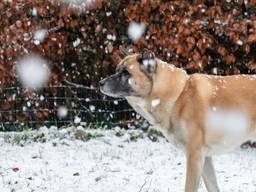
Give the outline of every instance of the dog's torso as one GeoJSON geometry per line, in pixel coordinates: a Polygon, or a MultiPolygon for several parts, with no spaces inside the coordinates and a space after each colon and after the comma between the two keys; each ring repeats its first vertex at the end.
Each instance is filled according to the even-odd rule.
{"type": "Polygon", "coordinates": [[[256,81],[255,76],[249,76],[243,75],[222,77],[220,76],[213,76],[196,74],[191,76],[184,90],[185,93],[179,98],[177,110],[179,111],[179,117],[185,119],[189,122],[195,122],[202,130],[204,150],[208,155],[217,154],[229,151],[246,141],[255,131],[256,126],[255,125],[256,110],[255,106],[256,92],[254,88],[256,85],[256,81]],[[193,99],[188,99],[188,97],[193,99]]]}
{"type": "Polygon", "coordinates": [[[141,98],[133,97],[127,97],[128,102],[132,105],[134,109],[138,112],[152,124],[154,128],[161,131],[172,143],[181,148],[185,149],[195,140],[197,144],[203,147],[206,155],[218,154],[232,150],[250,138],[255,133],[256,123],[256,76],[250,75],[224,76],[215,76],[200,74],[196,74],[186,77],[181,70],[174,71],[174,69],[164,67],[160,67],[158,75],[165,72],[164,76],[165,84],[161,85],[162,79],[156,81],[156,86],[162,86],[164,88],[153,88],[154,90],[150,97],[141,98]],[[172,94],[168,89],[176,89],[177,96],[172,94]],[[170,76],[166,75],[166,70],[170,70],[170,76]]]}

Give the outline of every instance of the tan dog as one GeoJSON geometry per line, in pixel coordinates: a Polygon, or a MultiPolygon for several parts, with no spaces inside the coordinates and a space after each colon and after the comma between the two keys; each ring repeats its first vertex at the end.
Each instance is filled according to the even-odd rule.
{"type": "Polygon", "coordinates": [[[187,172],[186,177],[185,192],[198,192],[201,175],[208,191],[209,192],[215,192],[219,191],[211,156],[217,154],[232,150],[233,149],[252,137],[256,127],[256,76],[243,75],[222,77],[199,74],[188,75],[185,71],[174,66],[166,63],[156,58],[153,53],[147,50],[143,50],[142,54],[135,54],[128,56],[118,65],[116,73],[100,82],[102,92],[113,97],[125,97],[132,107],[167,137],[169,141],[185,151],[187,159],[187,172]]]}

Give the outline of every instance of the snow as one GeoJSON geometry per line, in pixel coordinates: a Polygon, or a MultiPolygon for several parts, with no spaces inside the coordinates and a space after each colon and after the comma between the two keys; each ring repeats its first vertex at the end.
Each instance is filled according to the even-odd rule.
{"type": "Polygon", "coordinates": [[[26,105],[25,107],[24,105],[22,108],[23,111],[26,111],[27,109],[26,105]]]}
{"type": "Polygon", "coordinates": [[[212,108],[213,111],[217,111],[217,109],[214,105],[212,108]]]}
{"type": "Polygon", "coordinates": [[[32,10],[32,14],[33,16],[37,16],[37,9],[34,7],[32,10]]]}
{"type": "Polygon", "coordinates": [[[108,12],[106,12],[106,16],[108,17],[112,15],[112,12],[110,11],[108,12]]]}
{"type": "Polygon", "coordinates": [[[250,126],[250,120],[249,116],[246,112],[237,110],[236,109],[230,110],[217,109],[217,107],[213,106],[211,111],[207,112],[205,122],[206,127],[217,131],[224,132],[230,137],[231,136],[235,137],[236,136],[241,136],[245,135],[248,131],[250,126]]]}
{"type": "Polygon", "coordinates": [[[79,45],[81,42],[80,38],[78,38],[74,41],[73,42],[73,46],[75,47],[79,46],[79,45]]]}
{"type": "Polygon", "coordinates": [[[133,69],[134,67],[134,65],[130,65],[129,68],[129,69],[133,69]]]}
{"type": "MultiPolygon", "coordinates": [[[[6,143],[3,138],[8,134],[4,133],[0,133],[0,186],[1,192],[21,192],[25,191],[48,192],[113,192],[171,192],[184,191],[185,173],[185,157],[183,153],[175,148],[163,138],[159,138],[159,142],[153,142],[146,137],[133,141],[129,138],[131,134],[143,134],[140,130],[126,131],[117,130],[121,133],[118,137],[116,130],[84,130],[87,132],[96,132],[105,136],[95,138],[86,142],[69,138],[63,138],[64,135],[70,132],[70,129],[56,130],[52,133],[47,131],[47,129],[39,130],[48,138],[45,143],[28,142],[21,145],[6,143]]],[[[256,179],[255,175],[256,165],[256,150],[241,148],[229,154],[214,157],[217,177],[221,191],[226,192],[252,192],[256,191],[256,179]]],[[[201,182],[200,192],[206,192],[205,188],[201,182]]],[[[32,135],[37,135],[34,131],[32,135]]]]}
{"type": "Polygon", "coordinates": [[[90,6],[92,2],[93,4],[94,0],[62,0],[59,2],[61,2],[65,4],[69,4],[70,6],[77,7],[82,7],[80,6],[85,7],[90,6]]]}
{"type": "Polygon", "coordinates": [[[40,97],[41,102],[42,101],[44,100],[44,96],[42,94],[40,97]]]}
{"type": "Polygon", "coordinates": [[[143,60],[142,64],[143,63],[144,66],[145,64],[146,68],[149,64],[149,60],[145,60],[147,59],[143,60]]]}
{"type": "Polygon", "coordinates": [[[94,105],[90,105],[89,107],[91,112],[94,112],[96,107],[94,105]]]}
{"type": "Polygon", "coordinates": [[[48,67],[47,61],[41,57],[37,55],[28,55],[24,57],[19,61],[18,62],[16,66],[17,70],[17,75],[21,82],[23,86],[23,87],[33,89],[38,89],[42,87],[48,80],[50,71],[48,67]]]}
{"type": "Polygon", "coordinates": [[[58,109],[58,113],[57,114],[59,118],[65,118],[67,116],[68,112],[68,110],[66,106],[60,106],[58,109]]]}
{"type": "Polygon", "coordinates": [[[218,74],[218,70],[217,67],[214,67],[212,71],[213,73],[213,74],[217,75],[218,74]]]}
{"type": "Polygon", "coordinates": [[[88,98],[86,98],[85,101],[88,102],[91,100],[88,98]]]}
{"type": "Polygon", "coordinates": [[[242,40],[237,40],[236,44],[237,42],[237,44],[242,46],[244,44],[242,40]]]}
{"type": "Polygon", "coordinates": [[[27,104],[28,107],[31,107],[31,102],[28,101],[27,104]]]}
{"type": "Polygon", "coordinates": [[[116,36],[111,34],[107,34],[107,39],[110,40],[115,41],[116,40],[116,36]]]}
{"type": "Polygon", "coordinates": [[[45,29],[39,29],[41,30],[37,30],[34,35],[34,44],[38,45],[43,42],[47,34],[47,30],[45,29]]]}
{"type": "Polygon", "coordinates": [[[160,103],[160,99],[153,99],[151,102],[151,106],[154,107],[158,106],[160,103]]]}
{"type": "Polygon", "coordinates": [[[155,59],[144,59],[142,62],[145,67],[151,66],[149,67],[154,67],[154,66],[156,63],[155,59]]]}
{"type": "Polygon", "coordinates": [[[129,38],[133,40],[135,42],[139,40],[141,38],[145,31],[146,26],[144,25],[146,24],[141,23],[133,22],[129,25],[128,30],[128,34],[129,38]]]}
{"type": "Polygon", "coordinates": [[[128,79],[128,84],[131,85],[133,84],[133,79],[131,78],[128,79]]]}
{"type": "Polygon", "coordinates": [[[81,122],[81,118],[77,116],[75,116],[74,121],[75,124],[79,124],[81,122]]]}

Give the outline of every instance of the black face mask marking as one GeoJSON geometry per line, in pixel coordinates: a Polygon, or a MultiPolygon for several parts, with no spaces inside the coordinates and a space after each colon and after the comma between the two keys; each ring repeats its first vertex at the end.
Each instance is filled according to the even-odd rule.
{"type": "Polygon", "coordinates": [[[129,78],[131,77],[130,73],[126,70],[125,69],[121,69],[117,71],[117,73],[101,81],[101,91],[106,94],[111,95],[109,96],[120,97],[129,96],[132,90],[131,86],[129,83],[129,78]]]}

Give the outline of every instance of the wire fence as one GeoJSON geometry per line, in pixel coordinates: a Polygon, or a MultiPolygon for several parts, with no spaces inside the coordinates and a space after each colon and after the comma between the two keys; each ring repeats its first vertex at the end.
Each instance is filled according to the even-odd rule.
{"type": "Polygon", "coordinates": [[[83,86],[64,85],[66,86],[57,86],[45,87],[38,92],[34,92],[20,87],[14,87],[0,88],[0,131],[16,131],[23,130],[27,128],[37,128],[43,126],[56,126],[58,127],[82,124],[86,124],[86,126],[97,127],[106,127],[110,128],[116,126],[136,128],[140,126],[145,125],[145,121],[132,109],[124,99],[115,99],[101,94],[97,89],[83,86]],[[59,113],[68,113],[64,115],[59,113]]]}

